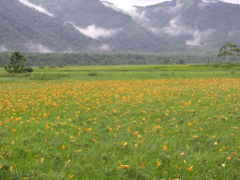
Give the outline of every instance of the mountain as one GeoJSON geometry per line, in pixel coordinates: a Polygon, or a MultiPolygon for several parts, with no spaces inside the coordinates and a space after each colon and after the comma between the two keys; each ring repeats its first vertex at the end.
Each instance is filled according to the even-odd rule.
{"type": "Polygon", "coordinates": [[[139,7],[138,10],[140,13],[144,13],[147,21],[142,21],[141,24],[156,35],[160,37],[168,39],[171,44],[171,48],[177,48],[184,47],[188,49],[190,48],[205,49],[218,49],[222,45],[227,42],[231,42],[239,44],[240,36],[240,21],[238,20],[240,16],[240,5],[225,3],[220,1],[214,0],[175,0],[166,2],[156,5],[143,8],[139,7]]]}
{"type": "Polygon", "coordinates": [[[2,24],[7,24],[1,27],[1,32],[8,32],[9,35],[0,35],[6,41],[1,41],[0,47],[4,47],[5,49],[30,51],[39,49],[44,52],[53,51],[61,52],[62,51],[72,51],[76,52],[85,51],[105,51],[140,52],[144,51],[151,52],[156,52],[163,47],[159,42],[159,38],[152,35],[144,28],[135,22],[129,15],[116,11],[97,0],[68,0],[70,1],[62,0],[30,0],[10,0],[9,2],[0,2],[0,17],[2,24]],[[10,29],[15,31],[10,31],[6,29],[10,29]],[[14,11],[14,15],[10,13],[14,11]],[[35,49],[31,48],[35,45],[35,49]]]}
{"type": "Polygon", "coordinates": [[[61,19],[49,17],[49,16],[43,13],[40,13],[32,8],[28,8],[24,5],[15,0],[10,0],[6,1],[0,1],[0,47],[7,49],[13,50],[30,51],[42,52],[61,51],[73,51],[84,50],[86,46],[91,43],[91,39],[79,33],[77,30],[70,26],[65,26],[61,19]]]}
{"type": "Polygon", "coordinates": [[[225,43],[228,42],[239,44],[240,38],[240,21],[237,20],[240,15],[240,6],[235,4],[230,4],[215,0],[173,0],[146,7],[134,7],[132,12],[127,12],[117,8],[114,4],[101,0],[9,0],[7,1],[0,1],[0,51],[11,50],[15,50],[41,52],[152,52],[156,53],[165,52],[171,52],[202,51],[206,50],[215,51],[225,43]]]}

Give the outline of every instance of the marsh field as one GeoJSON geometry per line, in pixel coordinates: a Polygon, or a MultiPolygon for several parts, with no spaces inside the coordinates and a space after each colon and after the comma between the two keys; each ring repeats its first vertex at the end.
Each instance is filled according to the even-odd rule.
{"type": "Polygon", "coordinates": [[[74,67],[34,69],[33,74],[8,74],[1,68],[0,73],[0,179],[5,180],[9,179],[20,180],[35,179],[39,180],[54,179],[128,179],[197,180],[234,180],[238,180],[240,176],[240,66],[167,65],[163,66],[113,66],[91,67],[74,67]]]}

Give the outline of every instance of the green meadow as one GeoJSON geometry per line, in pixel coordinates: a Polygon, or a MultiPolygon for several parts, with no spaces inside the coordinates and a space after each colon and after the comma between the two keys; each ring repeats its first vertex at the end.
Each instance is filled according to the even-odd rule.
{"type": "Polygon", "coordinates": [[[47,67],[40,69],[35,67],[33,73],[9,74],[0,68],[0,179],[26,180],[31,179],[35,180],[76,179],[137,179],[188,180],[216,179],[239,180],[240,174],[240,66],[231,64],[225,65],[216,64],[212,65],[169,65],[137,66],[92,66],[51,68],[47,67]]]}

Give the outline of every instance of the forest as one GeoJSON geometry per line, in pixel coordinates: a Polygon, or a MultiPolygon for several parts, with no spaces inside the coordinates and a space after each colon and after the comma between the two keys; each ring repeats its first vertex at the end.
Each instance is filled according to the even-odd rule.
{"type": "MultiPolygon", "coordinates": [[[[170,64],[190,64],[215,63],[219,62],[220,63],[225,61],[221,58],[217,57],[217,55],[208,54],[204,55],[184,54],[156,54],[122,53],[113,54],[91,53],[44,53],[46,54],[40,53],[26,53],[25,51],[24,56],[29,60],[25,63],[27,66],[38,67],[52,67],[75,66],[83,66],[106,65],[147,65],[170,64]]],[[[4,67],[8,62],[11,52],[0,52],[0,67],[4,67]]],[[[238,62],[238,57],[231,57],[231,62],[238,62]]]]}

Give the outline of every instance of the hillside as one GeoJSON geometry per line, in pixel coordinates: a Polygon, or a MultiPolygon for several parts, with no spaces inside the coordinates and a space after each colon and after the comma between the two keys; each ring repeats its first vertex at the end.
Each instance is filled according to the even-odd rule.
{"type": "Polygon", "coordinates": [[[117,9],[110,3],[97,0],[38,0],[9,0],[7,1],[0,1],[0,51],[13,50],[17,50],[35,52],[136,52],[154,53],[179,52],[194,51],[192,52],[215,51],[223,44],[227,42],[232,42],[238,44],[240,39],[240,22],[237,17],[240,17],[240,5],[224,3],[216,0],[174,0],[147,7],[136,7],[135,16],[117,9]]]}
{"type": "Polygon", "coordinates": [[[240,16],[240,5],[225,3],[220,1],[212,0],[209,1],[205,0],[174,0],[169,2],[165,2],[157,5],[151,6],[144,8],[139,8],[139,12],[145,12],[145,16],[147,21],[142,22],[142,25],[151,31],[158,36],[166,39],[171,42],[172,46],[177,45],[181,47],[185,45],[185,47],[192,48],[202,48],[200,49],[212,48],[214,49],[219,47],[223,44],[227,42],[239,43],[240,37],[240,22],[238,19],[240,16]]]}

